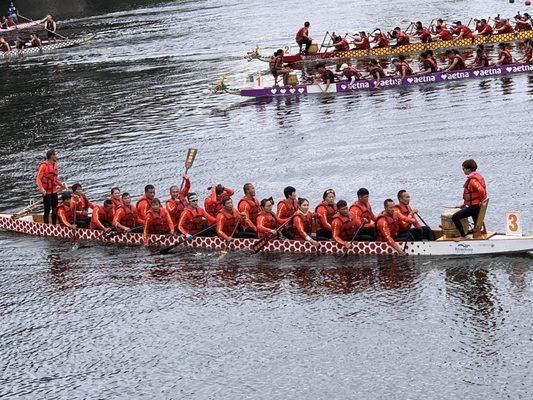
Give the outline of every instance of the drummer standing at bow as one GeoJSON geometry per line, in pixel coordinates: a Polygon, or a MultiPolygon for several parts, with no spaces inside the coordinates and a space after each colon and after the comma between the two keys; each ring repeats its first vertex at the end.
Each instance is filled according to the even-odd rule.
{"type": "Polygon", "coordinates": [[[310,24],[307,20],[304,24],[304,26],[299,29],[296,35],[295,39],[296,41],[299,46],[299,52],[302,53],[302,48],[305,44],[305,50],[304,48],[303,54],[307,54],[310,46],[311,46],[312,42],[311,38],[309,36],[309,30],[310,24]]]}
{"type": "Polygon", "coordinates": [[[49,150],[46,154],[46,160],[40,164],[36,178],[36,183],[43,197],[44,209],[44,223],[49,223],[49,219],[50,211],[52,214],[52,224],[57,224],[57,216],[56,209],[58,205],[58,189],[61,188],[67,189],[68,187],[66,183],[62,182],[58,179],[59,170],[57,164],[57,156],[55,150],[49,150]]]}
{"type": "Polygon", "coordinates": [[[487,197],[487,192],[484,178],[477,172],[477,164],[472,158],[463,162],[462,169],[467,178],[464,187],[463,197],[464,203],[458,206],[461,210],[455,213],[452,217],[453,222],[460,234],[463,239],[465,238],[466,234],[460,222],[461,219],[471,217],[473,218],[474,224],[476,224],[480,209],[480,205],[487,197]]]}

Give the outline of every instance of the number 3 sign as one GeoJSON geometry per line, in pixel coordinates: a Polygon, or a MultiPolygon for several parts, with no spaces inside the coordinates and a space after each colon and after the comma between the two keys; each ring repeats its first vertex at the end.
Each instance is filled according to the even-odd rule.
{"type": "Polygon", "coordinates": [[[520,215],[518,212],[507,212],[506,215],[506,235],[515,236],[521,236],[522,234],[520,215]]]}

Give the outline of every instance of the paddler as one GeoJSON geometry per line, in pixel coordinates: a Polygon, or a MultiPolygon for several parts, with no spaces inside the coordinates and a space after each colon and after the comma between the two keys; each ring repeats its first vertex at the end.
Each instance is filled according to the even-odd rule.
{"type": "Polygon", "coordinates": [[[137,201],[136,206],[137,211],[138,215],[138,219],[141,225],[144,225],[146,221],[146,216],[148,212],[151,208],[153,199],[155,198],[156,192],[155,188],[152,184],[147,184],[144,189],[144,195],[137,201]]]}
{"type": "Polygon", "coordinates": [[[17,50],[24,50],[26,45],[26,43],[24,39],[20,36],[17,36],[15,39],[14,43],[17,50]]]}
{"type": "Polygon", "coordinates": [[[75,213],[76,205],[76,201],[71,192],[70,191],[66,191],[61,194],[61,198],[62,202],[56,207],[54,214],[56,213],[58,219],[59,225],[64,226],[70,228],[76,228],[75,213]]]}
{"type": "Polygon", "coordinates": [[[96,205],[93,210],[89,228],[97,230],[101,230],[105,232],[109,232],[113,227],[113,222],[115,215],[113,204],[110,200],[106,199],[103,204],[103,206],[96,205]]]}
{"type": "Polygon", "coordinates": [[[378,242],[387,242],[390,246],[394,248],[399,255],[405,255],[405,253],[400,245],[396,241],[399,231],[399,226],[397,221],[394,217],[394,203],[392,199],[386,199],[384,202],[384,211],[382,211],[376,219],[376,223],[377,239],[378,242]]]}
{"type": "Polygon", "coordinates": [[[430,30],[426,27],[424,27],[421,21],[417,21],[415,24],[415,31],[414,36],[418,36],[420,39],[421,43],[425,44],[428,43],[432,42],[432,36],[430,30]]]}
{"type": "Polygon", "coordinates": [[[113,205],[115,212],[112,224],[119,232],[129,232],[132,228],[136,228],[142,226],[138,219],[138,215],[136,207],[131,203],[132,199],[129,193],[125,192],[122,196],[122,201],[121,205],[117,208],[113,205]]]}
{"type": "Polygon", "coordinates": [[[312,42],[311,38],[309,36],[309,30],[310,24],[307,20],[304,24],[304,26],[299,29],[297,33],[295,38],[296,42],[299,46],[299,52],[302,53],[302,48],[305,44],[305,50],[304,48],[303,54],[307,54],[310,46],[311,46],[312,42]]]}
{"type": "Polygon", "coordinates": [[[58,205],[58,189],[61,188],[67,189],[68,187],[66,183],[60,181],[58,178],[59,173],[57,163],[57,156],[55,150],[49,150],[46,154],[46,161],[44,161],[40,164],[36,178],[36,183],[40,192],[43,196],[44,216],[44,223],[49,223],[49,216],[51,211],[52,217],[52,224],[56,224],[57,218],[56,209],[58,205]]]}
{"type": "Polygon", "coordinates": [[[362,76],[356,68],[345,63],[343,65],[342,63],[340,70],[341,70],[340,75],[350,81],[350,84],[354,84],[355,81],[363,78],[362,76]]]}
{"type": "Polygon", "coordinates": [[[170,199],[166,201],[165,205],[167,210],[171,217],[175,227],[177,228],[180,218],[181,214],[188,204],[187,198],[191,185],[190,177],[185,174],[182,176],[184,181],[184,185],[180,192],[180,187],[175,185],[171,186],[169,190],[170,195],[170,199]]]}
{"type": "Polygon", "coordinates": [[[283,83],[284,86],[287,86],[288,79],[288,75],[292,70],[289,68],[284,68],[283,63],[283,55],[284,53],[282,49],[278,49],[274,54],[271,59],[269,63],[270,72],[271,72],[275,79],[275,85],[277,85],[279,75],[282,75],[283,83]]]}
{"type": "Polygon", "coordinates": [[[443,19],[438,19],[437,22],[435,29],[436,32],[441,41],[450,41],[454,40],[452,32],[450,32],[444,23],[443,19]]]}
{"type": "Polygon", "coordinates": [[[145,216],[144,232],[143,237],[144,244],[148,244],[148,235],[156,234],[159,235],[166,235],[174,233],[174,225],[170,216],[166,209],[161,204],[160,200],[154,197],[151,201],[151,205],[145,216]]]}
{"type": "Polygon", "coordinates": [[[47,35],[49,43],[54,42],[56,41],[57,35],[56,31],[57,29],[57,24],[53,17],[50,15],[48,15],[44,24],[45,31],[46,29],[47,31],[47,35]]]}
{"type": "Polygon", "coordinates": [[[264,238],[266,236],[278,236],[276,231],[281,225],[278,220],[278,219],[272,210],[274,202],[272,198],[267,199],[262,199],[260,204],[261,206],[261,211],[258,216],[256,226],[259,239],[264,238]]]}
{"type": "Polygon", "coordinates": [[[486,19],[483,19],[479,20],[475,19],[476,25],[476,31],[475,35],[484,37],[489,36],[493,34],[493,30],[491,26],[488,24],[486,19]]]}
{"type": "Polygon", "coordinates": [[[375,87],[378,88],[382,79],[386,77],[385,72],[383,68],[378,62],[376,59],[371,59],[369,63],[368,70],[368,71],[370,75],[375,81],[375,87]]]}
{"type": "Polygon", "coordinates": [[[514,33],[514,29],[510,24],[508,19],[502,19],[499,15],[494,18],[495,24],[494,29],[496,32],[496,34],[514,33]]]}
{"type": "Polygon", "coordinates": [[[511,64],[513,63],[513,59],[511,53],[508,48],[506,44],[506,43],[501,42],[498,46],[499,50],[498,55],[498,59],[496,63],[496,65],[501,66],[511,64]]]}
{"type": "Polygon", "coordinates": [[[323,201],[315,207],[316,225],[316,232],[317,238],[332,239],[332,228],[331,224],[334,216],[337,212],[337,207],[335,201],[335,191],[332,189],[327,189],[323,194],[323,201]]]}
{"type": "Polygon", "coordinates": [[[407,240],[413,240],[417,241],[422,240],[428,240],[432,241],[435,240],[433,233],[430,227],[421,225],[417,219],[418,210],[410,208],[410,194],[405,190],[400,190],[397,195],[398,203],[394,207],[394,218],[397,220],[399,228],[399,236],[403,237],[407,240]]]}
{"type": "Polygon", "coordinates": [[[459,239],[464,239],[466,235],[460,220],[464,218],[472,217],[475,226],[480,210],[480,205],[487,197],[487,192],[485,180],[477,171],[477,163],[472,159],[462,162],[462,167],[463,173],[468,177],[464,185],[463,197],[464,203],[456,207],[461,209],[461,210],[452,215],[452,221],[459,232],[461,237],[459,239]]]}
{"type": "Polygon", "coordinates": [[[445,53],[449,60],[449,63],[446,68],[443,69],[443,71],[455,71],[462,70],[466,69],[466,65],[464,59],[460,53],[457,49],[453,49],[451,50],[447,50],[445,53]]]}
{"type": "MultiPolygon", "coordinates": [[[[278,202],[277,207],[276,216],[280,224],[284,224],[292,217],[293,217],[298,209],[298,199],[296,193],[296,189],[291,186],[287,186],[284,190],[284,195],[285,199],[278,202]]],[[[292,228],[292,223],[290,222],[286,225],[287,227],[281,232],[285,237],[289,239],[294,239],[294,232],[292,228]]]]}
{"type": "Polygon", "coordinates": [[[81,183],[74,183],[71,188],[73,195],[77,197],[76,216],[76,220],[82,223],[88,228],[90,220],[89,215],[89,208],[94,210],[95,204],[89,200],[85,194],[83,193],[83,189],[81,183]]]}
{"type": "Polygon", "coordinates": [[[216,185],[212,185],[208,190],[212,191],[209,196],[205,198],[204,203],[205,211],[215,218],[218,213],[223,207],[221,201],[224,198],[233,196],[234,192],[232,189],[225,187],[221,184],[216,185]]]}
{"type": "Polygon", "coordinates": [[[114,209],[117,210],[123,203],[123,197],[121,194],[120,188],[118,187],[113,187],[111,190],[111,197],[108,199],[112,201],[114,209]]]}
{"type": "Polygon", "coordinates": [[[208,225],[213,227],[212,229],[202,232],[201,236],[213,236],[215,231],[216,218],[212,216],[199,206],[199,196],[195,193],[189,193],[187,198],[188,202],[187,206],[181,214],[178,226],[179,232],[185,236],[189,240],[190,240],[201,231],[205,229],[208,225]]]}
{"type": "Polygon", "coordinates": [[[256,224],[258,215],[261,210],[259,201],[256,197],[256,193],[255,186],[250,183],[246,183],[243,187],[244,196],[239,200],[237,208],[240,213],[245,213],[248,224],[247,231],[253,232],[257,232],[256,224]]]}
{"type": "Polygon", "coordinates": [[[523,16],[519,14],[515,16],[515,21],[516,23],[515,28],[517,32],[529,31],[532,30],[532,26],[525,15],[523,16]]]}
{"type": "Polygon", "coordinates": [[[309,209],[309,201],[304,198],[298,198],[298,210],[295,215],[293,219],[293,224],[295,235],[294,240],[306,241],[310,243],[315,246],[319,246],[319,244],[316,240],[312,239],[311,235],[315,228],[314,219],[314,215],[309,209]]]}
{"type": "Polygon", "coordinates": [[[531,39],[526,39],[523,44],[524,44],[524,50],[523,48],[524,57],[518,60],[516,61],[520,63],[524,62],[526,63],[530,62],[533,62],[533,40],[531,39]]]}
{"type": "Polygon", "coordinates": [[[369,202],[369,191],[365,188],[360,188],[357,192],[357,200],[350,206],[349,211],[351,217],[358,228],[363,225],[358,234],[356,239],[360,241],[367,241],[375,239],[375,225],[376,215],[373,213],[372,208],[369,202]]]}
{"type": "Polygon", "coordinates": [[[396,39],[396,47],[399,46],[405,46],[410,45],[410,38],[400,27],[396,27],[392,32],[392,37],[396,39]]]}
{"type": "Polygon", "coordinates": [[[382,33],[380,29],[376,29],[374,32],[372,41],[376,43],[377,44],[373,47],[376,48],[385,48],[390,47],[390,44],[388,39],[384,33],[382,33]]]}
{"type": "Polygon", "coordinates": [[[325,67],[325,64],[320,64],[318,67],[318,73],[316,77],[315,78],[314,84],[317,84],[323,93],[327,92],[331,84],[335,83],[335,74],[330,70],[325,67]],[[319,82],[319,81],[320,79],[322,83],[326,85],[323,89],[319,82]]]}
{"type": "Polygon", "coordinates": [[[330,45],[326,45],[325,47],[334,47],[336,52],[348,51],[350,48],[348,41],[346,39],[339,35],[335,35],[335,33],[333,33],[332,38],[332,42],[334,42],[330,45]]]}
{"type": "Polygon", "coordinates": [[[358,37],[355,37],[355,39],[353,42],[354,45],[356,50],[366,50],[370,49],[370,42],[369,38],[364,31],[360,31],[358,37]]]}
{"type": "Polygon", "coordinates": [[[474,62],[469,66],[475,68],[487,67],[490,65],[488,56],[485,52],[485,49],[483,44],[481,44],[477,46],[476,51],[476,56],[474,62]]]}
{"type": "Polygon", "coordinates": [[[3,52],[7,52],[11,50],[11,48],[8,42],[2,37],[0,37],[0,48],[2,51],[3,52]]]}
{"type": "Polygon", "coordinates": [[[336,205],[338,212],[334,216],[332,222],[332,236],[333,240],[348,249],[352,247],[351,239],[352,240],[356,232],[357,228],[351,217],[350,218],[347,202],[343,200],[339,200],[336,205]]]}
{"type": "Polygon", "coordinates": [[[398,59],[393,59],[392,61],[396,68],[396,69],[395,73],[399,75],[402,79],[406,77],[407,76],[413,75],[413,71],[411,67],[407,61],[405,55],[399,55],[398,59]]]}
{"type": "Polygon", "coordinates": [[[246,217],[246,213],[241,213],[233,207],[233,200],[229,197],[225,197],[222,201],[222,208],[217,215],[216,220],[216,233],[222,240],[230,241],[236,238],[255,238],[258,236],[253,232],[245,231],[249,226],[249,222],[246,217]]]}
{"type": "Polygon", "coordinates": [[[42,42],[40,38],[39,38],[37,34],[34,33],[30,35],[30,46],[33,47],[37,47],[42,48],[42,42]]]}
{"type": "Polygon", "coordinates": [[[473,39],[473,33],[471,29],[464,25],[463,25],[461,21],[456,21],[455,24],[455,28],[453,32],[457,35],[456,40],[459,39],[473,39]]]}

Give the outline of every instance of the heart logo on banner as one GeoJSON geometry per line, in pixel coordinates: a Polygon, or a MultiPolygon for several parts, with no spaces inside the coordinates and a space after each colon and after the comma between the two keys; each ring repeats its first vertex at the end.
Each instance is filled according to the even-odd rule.
{"type": "Polygon", "coordinates": [[[413,81],[413,78],[407,78],[407,82],[410,83],[414,82],[413,81]]]}
{"type": "Polygon", "coordinates": [[[300,93],[302,93],[306,90],[303,88],[299,88],[298,91],[300,93]]]}
{"type": "Polygon", "coordinates": [[[511,72],[512,71],[512,67],[507,67],[506,70],[507,72],[511,72]]]}
{"type": "Polygon", "coordinates": [[[295,89],[294,88],[290,88],[292,89],[289,89],[290,94],[291,93],[295,93],[295,89]]]}
{"type": "Polygon", "coordinates": [[[446,74],[442,74],[441,77],[443,80],[447,79],[447,75],[446,74]]]}
{"type": "Polygon", "coordinates": [[[345,85],[341,85],[341,88],[344,90],[346,90],[347,86],[345,85]]]}
{"type": "Polygon", "coordinates": [[[480,72],[476,70],[472,72],[474,73],[473,74],[476,76],[478,76],[480,72]]]}
{"type": "Polygon", "coordinates": [[[286,93],[286,89],[280,89],[280,93],[285,94],[286,93]]]}
{"type": "Polygon", "coordinates": [[[272,94],[276,94],[277,90],[276,89],[272,89],[270,90],[272,94]]]}

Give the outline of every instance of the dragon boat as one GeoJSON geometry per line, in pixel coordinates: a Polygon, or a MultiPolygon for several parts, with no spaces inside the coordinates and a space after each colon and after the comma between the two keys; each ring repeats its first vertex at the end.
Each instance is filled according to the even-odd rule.
{"type": "Polygon", "coordinates": [[[54,50],[76,46],[81,45],[93,39],[97,35],[93,33],[82,38],[76,39],[59,40],[55,42],[46,42],[40,47],[27,47],[21,50],[14,48],[11,50],[6,52],[0,53],[0,59],[2,58],[6,59],[23,56],[34,55],[40,54],[45,52],[49,52],[54,50]]]}
{"type": "MultiPolygon", "coordinates": [[[[326,93],[344,93],[357,92],[378,89],[409,87],[424,84],[461,81],[480,78],[490,78],[513,75],[515,74],[533,72],[533,63],[516,63],[502,66],[493,66],[460,70],[447,72],[439,72],[423,75],[414,75],[408,76],[403,79],[397,76],[388,76],[380,80],[379,85],[376,85],[376,81],[371,79],[366,79],[356,80],[352,85],[347,81],[340,81],[330,85],[326,93]]],[[[260,87],[241,89],[233,89],[226,86],[223,78],[216,89],[222,91],[247,97],[262,97],[285,96],[313,94],[318,94],[325,93],[325,84],[317,84],[271,87],[260,87]]]]}
{"type": "MultiPolygon", "coordinates": [[[[467,239],[457,242],[442,235],[442,231],[433,231],[438,239],[434,241],[405,242],[405,253],[409,256],[465,256],[495,254],[524,253],[533,251],[533,235],[511,236],[487,232],[483,232],[475,238],[467,239]]],[[[17,218],[9,214],[0,214],[0,228],[10,232],[75,241],[91,241],[121,245],[140,246],[144,243],[142,234],[134,233],[122,233],[111,236],[102,231],[79,228],[75,230],[59,225],[43,224],[42,215],[29,215],[17,218]]],[[[353,242],[353,246],[348,250],[333,241],[323,241],[317,247],[308,242],[289,240],[271,240],[262,248],[262,252],[344,255],[395,255],[395,249],[386,243],[374,242],[353,242]]],[[[182,237],[159,235],[149,235],[149,242],[152,246],[164,248],[173,245],[179,245],[190,248],[199,248],[213,251],[236,250],[251,252],[256,239],[235,239],[227,246],[225,241],[217,237],[197,237],[187,242],[182,237]]]]}
{"type": "MultiPolygon", "coordinates": [[[[471,39],[458,39],[450,41],[436,41],[428,43],[415,43],[404,46],[394,46],[383,48],[374,48],[367,50],[360,50],[354,49],[346,51],[329,51],[312,54],[303,55],[303,54],[284,55],[284,63],[291,64],[299,62],[314,61],[351,58],[350,59],[394,56],[404,54],[419,53],[429,49],[434,50],[444,50],[458,48],[474,47],[480,44],[494,44],[504,42],[513,42],[533,38],[533,30],[527,31],[486,36],[477,36],[471,39]]],[[[254,50],[248,53],[245,57],[249,62],[255,59],[266,62],[270,62],[271,56],[262,56],[259,52],[259,45],[254,50]]]]}
{"type": "Polygon", "coordinates": [[[46,19],[45,17],[44,19],[17,24],[13,26],[6,28],[0,28],[0,36],[9,41],[14,40],[16,36],[20,35],[22,33],[31,33],[40,29],[45,21],[46,19]]]}

